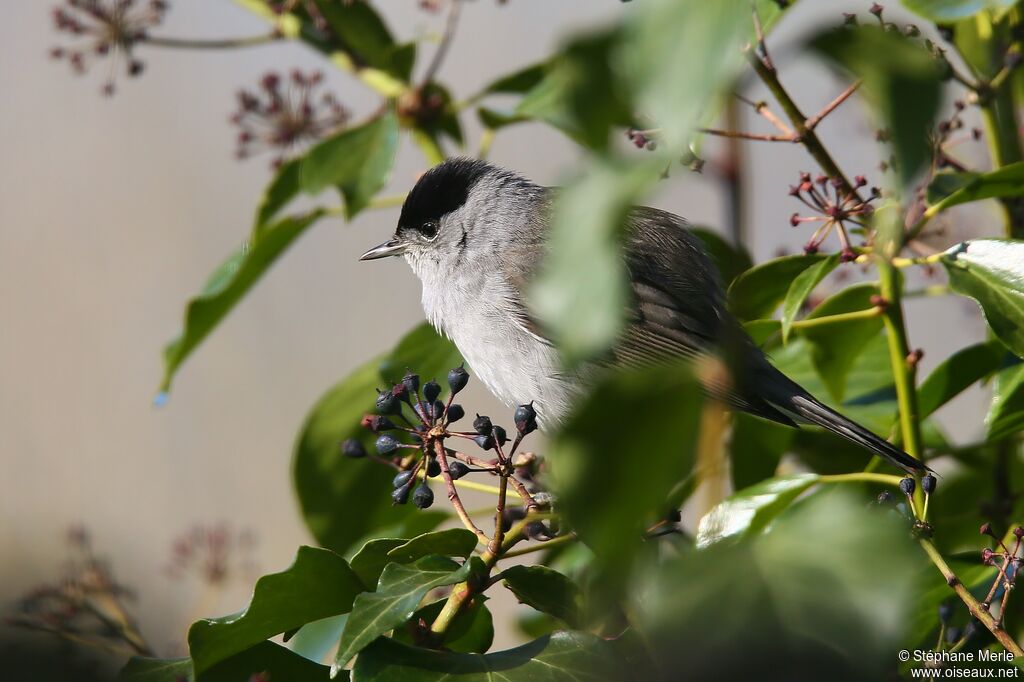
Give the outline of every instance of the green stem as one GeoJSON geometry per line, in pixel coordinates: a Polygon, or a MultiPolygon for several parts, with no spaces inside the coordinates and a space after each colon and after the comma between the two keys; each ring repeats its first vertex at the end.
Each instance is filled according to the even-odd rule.
{"type": "Polygon", "coordinates": [[[159,47],[185,49],[227,49],[240,48],[264,45],[282,40],[283,36],[276,31],[270,33],[240,38],[218,39],[188,39],[154,36],[147,36],[139,41],[145,44],[159,47]]]}
{"type": "Polygon", "coordinates": [[[871,319],[879,316],[884,312],[882,308],[878,307],[858,311],[854,311],[827,316],[807,318],[795,321],[790,324],[793,329],[804,329],[831,324],[860,320],[871,319]]]}
{"type": "Polygon", "coordinates": [[[823,483],[867,482],[879,483],[896,486],[899,486],[902,477],[894,475],[884,474],[869,472],[854,472],[854,473],[827,475],[822,475],[819,480],[823,483]]]}
{"type": "Polygon", "coordinates": [[[907,361],[910,352],[903,313],[901,288],[898,272],[891,262],[879,258],[878,262],[880,294],[887,302],[883,318],[887,334],[890,359],[896,389],[903,446],[906,452],[917,459],[921,459],[923,454],[922,439],[916,390],[916,367],[907,361]]]}

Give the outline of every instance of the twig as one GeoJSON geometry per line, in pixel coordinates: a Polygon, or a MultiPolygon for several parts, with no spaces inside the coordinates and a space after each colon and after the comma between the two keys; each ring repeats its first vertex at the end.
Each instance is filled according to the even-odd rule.
{"type": "Polygon", "coordinates": [[[455,482],[451,475],[448,464],[445,449],[439,440],[435,446],[436,455],[440,464],[443,477],[448,489],[448,497],[452,505],[463,524],[467,529],[475,533],[482,542],[486,544],[490,541],[486,534],[475,525],[466,510],[459,496],[455,486],[455,482]]]}
{"type": "Polygon", "coordinates": [[[540,543],[531,546],[516,550],[509,551],[502,554],[501,559],[511,558],[521,556],[546,549],[580,539],[576,535],[571,534],[562,535],[540,543]]]}
{"type": "Polygon", "coordinates": [[[733,93],[736,98],[754,108],[755,112],[764,118],[785,136],[790,137],[795,137],[793,130],[774,113],[769,107],[767,102],[761,101],[754,102],[738,93],[733,93]]]}
{"type": "Polygon", "coordinates": [[[824,107],[816,114],[807,120],[805,124],[808,130],[813,130],[827,116],[831,113],[855,92],[863,81],[858,79],[838,96],[824,107]]]}
{"type": "Polygon", "coordinates": [[[141,38],[138,42],[158,47],[185,49],[228,49],[258,46],[282,40],[283,36],[276,30],[266,34],[239,38],[215,39],[194,39],[154,36],[148,36],[141,38]]]}
{"type": "Polygon", "coordinates": [[[785,135],[765,134],[751,133],[740,131],[734,131],[706,128],[698,128],[699,132],[715,136],[756,141],[779,142],[788,142],[792,143],[800,141],[793,135],[785,135]]]}
{"type": "Polygon", "coordinates": [[[425,72],[419,89],[421,90],[433,81],[443,63],[455,33],[459,18],[461,9],[461,0],[451,0],[451,8],[448,14],[444,34],[438,47],[430,63],[425,72]]]}

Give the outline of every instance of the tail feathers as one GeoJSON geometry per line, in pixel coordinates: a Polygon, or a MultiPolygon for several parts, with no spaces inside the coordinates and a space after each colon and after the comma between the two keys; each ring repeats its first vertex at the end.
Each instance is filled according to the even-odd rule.
{"type": "Polygon", "coordinates": [[[799,394],[791,397],[785,405],[779,405],[780,408],[792,413],[806,421],[819,426],[873,452],[909,473],[921,472],[930,470],[924,464],[862,426],[826,406],[808,394],[799,394]]]}

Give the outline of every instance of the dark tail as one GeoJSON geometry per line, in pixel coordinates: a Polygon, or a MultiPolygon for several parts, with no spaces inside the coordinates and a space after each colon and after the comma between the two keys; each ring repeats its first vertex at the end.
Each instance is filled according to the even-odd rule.
{"type": "Polygon", "coordinates": [[[800,393],[791,397],[786,403],[778,405],[778,407],[797,416],[806,421],[819,426],[873,452],[909,473],[928,471],[924,464],[862,426],[826,406],[808,394],[800,393]]]}

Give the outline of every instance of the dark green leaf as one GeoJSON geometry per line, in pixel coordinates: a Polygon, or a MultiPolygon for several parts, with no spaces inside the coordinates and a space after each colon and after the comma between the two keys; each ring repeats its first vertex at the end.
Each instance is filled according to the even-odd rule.
{"type": "Polygon", "coordinates": [[[702,242],[705,248],[715,263],[721,276],[722,283],[726,288],[742,273],[751,268],[753,264],[750,255],[742,245],[738,246],[731,244],[716,233],[706,228],[696,227],[690,229],[702,242]]]}
{"type": "Polygon", "coordinates": [[[342,614],[309,623],[301,627],[288,641],[287,645],[290,650],[310,660],[317,662],[323,661],[336,647],[347,620],[348,614],[342,614]]]}
{"type": "Polygon", "coordinates": [[[1010,350],[1020,357],[1024,357],[1024,242],[1020,241],[988,239],[965,242],[945,252],[941,261],[948,272],[951,288],[958,293],[974,298],[981,306],[991,329],[1010,350]]]}
{"type": "Polygon", "coordinates": [[[273,636],[299,627],[310,622],[349,611],[355,599],[364,589],[360,580],[343,559],[329,550],[301,546],[293,564],[283,572],[264,576],[257,581],[250,605],[239,613],[221,618],[199,620],[190,627],[188,638],[191,657],[197,672],[201,673],[212,666],[273,636]]]}
{"type": "Polygon", "coordinates": [[[375,388],[399,380],[407,368],[414,368],[425,376],[444,376],[450,368],[459,365],[461,360],[455,347],[424,323],[409,333],[389,356],[365,364],[327,392],[312,409],[299,435],[293,459],[293,477],[300,505],[308,527],[320,544],[344,554],[354,542],[375,530],[391,527],[390,536],[405,534],[397,525],[418,512],[412,505],[393,506],[390,498],[392,470],[368,459],[355,460],[342,457],[338,442],[348,438],[360,438],[369,450],[374,436],[359,425],[361,417],[374,408],[375,388]]]}
{"type": "Polygon", "coordinates": [[[445,652],[412,647],[384,638],[379,639],[360,653],[353,671],[353,679],[362,682],[393,680],[405,682],[434,682],[441,679],[463,682],[577,682],[628,679],[622,658],[615,654],[611,644],[593,635],[576,632],[558,632],[513,649],[484,655],[445,652]]]}
{"type": "Polygon", "coordinates": [[[706,547],[725,540],[752,536],[760,532],[780,514],[788,508],[797,497],[819,481],[817,474],[800,474],[792,476],[768,479],[736,493],[712,509],[700,520],[696,540],[698,547],[706,547]]]}
{"type": "Polygon", "coordinates": [[[1019,363],[1001,371],[997,376],[994,383],[993,398],[986,420],[988,427],[988,440],[993,441],[1000,440],[1008,436],[1024,431],[1024,363],[1019,363]]]}
{"type": "Polygon", "coordinates": [[[1005,11],[1016,5],[1020,0],[902,0],[903,4],[910,10],[936,23],[946,23],[971,17],[980,12],[988,10],[997,11],[1005,11]]]}
{"type": "Polygon", "coordinates": [[[879,116],[880,124],[889,130],[891,142],[898,164],[897,171],[903,188],[908,188],[931,156],[931,143],[928,139],[940,99],[940,72],[936,61],[920,43],[901,34],[871,25],[827,32],[814,40],[814,47],[863,79],[862,89],[879,116]]]}
{"type": "Polygon", "coordinates": [[[385,567],[376,592],[365,592],[357,598],[343,632],[336,659],[335,668],[341,668],[354,656],[376,638],[408,620],[418,608],[421,601],[431,589],[464,581],[473,573],[483,571],[483,564],[477,556],[467,560],[462,566],[447,558],[431,555],[408,565],[393,563],[385,567]]]}
{"type": "Polygon", "coordinates": [[[407,543],[408,539],[392,538],[376,538],[366,542],[350,561],[351,568],[358,576],[368,591],[375,591],[380,575],[386,565],[392,561],[387,555],[391,550],[407,543]]]}
{"type": "Polygon", "coordinates": [[[791,283],[784,300],[781,321],[781,330],[784,344],[787,340],[793,323],[807,298],[826,276],[832,272],[839,263],[839,254],[832,254],[800,273],[791,283]]]}
{"type": "Polygon", "coordinates": [[[512,112],[501,111],[486,107],[479,107],[477,111],[478,117],[482,125],[486,128],[497,130],[506,126],[531,120],[529,116],[512,112]]]}
{"type": "Polygon", "coordinates": [[[973,384],[982,380],[1000,367],[1006,355],[1006,348],[999,342],[988,342],[974,345],[956,352],[935,368],[918,388],[919,413],[922,419],[928,416],[973,384]]]}
{"type": "Polygon", "coordinates": [[[496,79],[483,88],[480,95],[501,94],[524,94],[539,84],[544,77],[549,67],[547,61],[525,67],[519,70],[496,79]]]}
{"type": "MultiPolygon", "coordinates": [[[[168,660],[132,658],[118,676],[118,682],[245,682],[257,673],[266,673],[271,680],[285,680],[289,682],[328,682],[330,678],[330,669],[307,659],[273,642],[264,641],[221,662],[195,676],[192,671],[189,659],[174,659],[168,660]]],[[[334,681],[348,679],[347,670],[343,676],[334,677],[334,681]]]]}
{"type": "Polygon", "coordinates": [[[310,194],[316,194],[332,186],[336,186],[344,197],[346,217],[351,218],[363,209],[377,192],[386,184],[392,168],[397,147],[399,130],[397,118],[393,113],[385,113],[360,126],[347,129],[329,138],[312,148],[305,157],[300,169],[300,181],[303,191],[310,194]]]}
{"type": "Polygon", "coordinates": [[[186,308],[184,328],[180,336],[166,346],[163,351],[165,370],[160,390],[165,393],[170,390],[172,380],[179,366],[234,307],[288,247],[324,214],[321,209],[303,215],[286,217],[270,224],[257,226],[248,243],[232,255],[214,271],[200,295],[190,300],[186,308]]]}
{"type": "Polygon", "coordinates": [[[468,557],[476,546],[478,540],[476,534],[465,528],[454,528],[427,533],[414,538],[390,550],[387,555],[388,560],[399,563],[408,563],[431,554],[449,557],[468,557]]]}
{"type": "Polygon", "coordinates": [[[685,478],[692,468],[701,411],[700,389],[687,364],[677,364],[612,375],[590,392],[587,402],[571,417],[550,447],[548,455],[552,481],[561,512],[612,576],[623,577],[641,544],[645,524],[662,517],[669,509],[668,496],[673,487],[685,478]],[[628,420],[629,428],[623,428],[624,419],[628,420]],[[638,458],[623,453],[638,453],[638,458]]]}
{"type": "Polygon", "coordinates": [[[940,203],[946,208],[960,204],[991,198],[1024,196],[1024,162],[1011,164],[987,173],[979,173],[965,172],[961,173],[947,172],[936,174],[928,188],[928,203],[933,205],[940,203]]]}
{"type": "Polygon", "coordinates": [[[266,224],[276,216],[282,208],[290,202],[300,191],[300,169],[304,157],[298,157],[283,164],[276,172],[271,184],[265,190],[258,207],[255,224],[257,228],[266,224]]]}
{"type": "Polygon", "coordinates": [[[784,300],[793,280],[808,268],[824,260],[826,256],[817,254],[784,256],[758,265],[741,274],[732,284],[728,292],[729,306],[733,313],[743,321],[770,317],[776,309],[784,300]]]}
{"type": "MultiPolygon", "coordinates": [[[[485,604],[486,599],[485,595],[478,595],[458,613],[446,629],[444,637],[444,646],[446,650],[470,653],[484,653],[493,645],[494,631],[492,614],[485,604]]],[[[395,629],[390,636],[396,641],[411,645],[416,645],[416,629],[420,621],[431,624],[438,617],[448,598],[442,598],[420,609],[409,619],[407,627],[395,629]]]]}
{"type": "Polygon", "coordinates": [[[576,584],[566,576],[547,567],[519,565],[505,569],[501,574],[506,587],[511,590],[519,601],[541,612],[549,614],[564,621],[572,627],[579,627],[579,606],[580,592],[576,584]]]}
{"type": "MultiPolygon", "coordinates": [[[[840,402],[847,393],[847,378],[857,359],[871,340],[878,336],[883,326],[883,318],[879,315],[874,317],[827,324],[800,329],[800,335],[810,343],[812,348],[812,362],[834,398],[840,402]]],[[[871,297],[877,294],[877,288],[869,283],[847,287],[823,302],[805,319],[810,320],[845,313],[866,310],[872,308],[871,297]]]]}
{"type": "Polygon", "coordinates": [[[794,429],[738,412],[734,417],[733,426],[728,446],[730,456],[732,480],[734,489],[740,490],[774,475],[782,456],[787,452],[796,433],[794,429]]]}
{"type": "Polygon", "coordinates": [[[395,42],[385,23],[369,3],[362,0],[347,0],[343,3],[332,0],[313,0],[328,25],[330,40],[351,56],[357,66],[372,66],[386,71],[390,65],[390,58],[395,48],[395,42]]]}

